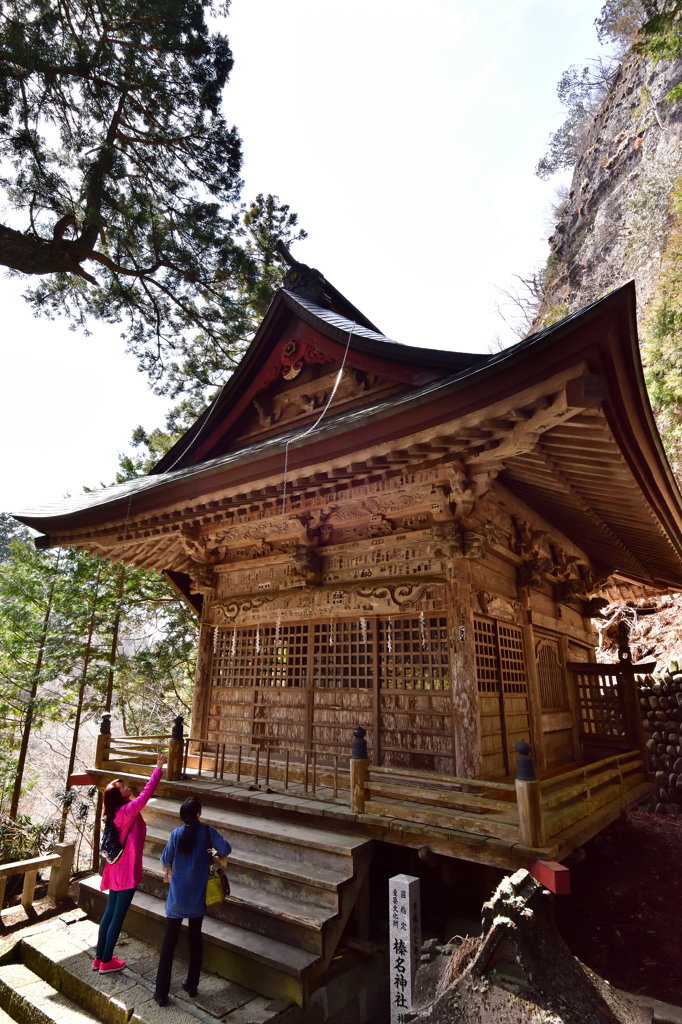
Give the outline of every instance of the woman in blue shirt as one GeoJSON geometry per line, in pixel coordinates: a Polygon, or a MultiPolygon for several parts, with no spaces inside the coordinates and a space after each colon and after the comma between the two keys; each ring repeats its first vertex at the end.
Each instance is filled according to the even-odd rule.
{"type": "Polygon", "coordinates": [[[205,892],[210,866],[208,847],[214,848],[223,867],[231,850],[230,844],[211,826],[205,826],[200,823],[201,803],[196,796],[190,796],[180,807],[180,816],[185,825],[174,830],[161,856],[161,863],[166,868],[172,868],[172,877],[165,907],[167,923],[156,979],[155,1000],[161,1006],[166,1005],[170,986],[173,957],[183,918],[188,918],[190,956],[188,975],[182,986],[191,997],[196,996],[203,956],[203,946],[201,932],[203,917],[205,913],[205,892]]]}

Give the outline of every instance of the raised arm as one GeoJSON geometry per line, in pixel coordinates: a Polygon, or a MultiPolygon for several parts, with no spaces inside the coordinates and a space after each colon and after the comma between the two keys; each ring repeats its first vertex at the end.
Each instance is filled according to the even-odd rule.
{"type": "Polygon", "coordinates": [[[118,827],[124,828],[138,815],[154,793],[162,776],[162,771],[163,755],[160,754],[157,760],[157,765],[142,792],[134,799],[123,805],[118,812],[117,817],[121,815],[123,819],[123,825],[118,827]]]}

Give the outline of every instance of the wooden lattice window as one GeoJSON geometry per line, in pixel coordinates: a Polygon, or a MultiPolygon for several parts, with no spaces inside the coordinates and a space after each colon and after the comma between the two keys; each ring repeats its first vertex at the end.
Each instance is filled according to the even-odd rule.
{"type": "Polygon", "coordinates": [[[616,672],[611,673],[604,669],[581,672],[571,665],[575,674],[581,733],[586,736],[607,737],[620,741],[627,737],[627,729],[621,694],[619,690],[619,679],[616,672]]]}
{"type": "Polygon", "coordinates": [[[501,621],[474,617],[474,634],[478,691],[482,693],[499,693],[501,684],[504,695],[527,694],[527,679],[522,634],[520,629],[501,621]]]}
{"type": "Polygon", "coordinates": [[[496,622],[503,689],[504,694],[521,693],[527,693],[527,684],[522,635],[521,630],[500,621],[496,622]]]}
{"type": "Polygon", "coordinates": [[[212,685],[217,686],[255,686],[306,687],[308,668],[308,634],[309,628],[307,624],[285,624],[260,627],[216,628],[214,632],[214,649],[212,665],[212,685]]]}
{"type": "Polygon", "coordinates": [[[448,640],[447,619],[441,615],[406,618],[383,618],[378,621],[379,673],[380,687],[388,689],[417,690],[449,690],[451,685],[448,640]]]}
{"type": "Polygon", "coordinates": [[[336,622],[318,623],[313,628],[313,686],[321,688],[369,688],[373,686],[375,651],[374,624],[372,620],[365,620],[364,626],[357,620],[345,620],[336,622]]]}
{"type": "Polygon", "coordinates": [[[567,697],[564,673],[560,662],[556,643],[544,640],[539,643],[536,651],[541,704],[542,710],[562,709],[567,707],[567,697]]]}
{"type": "Polygon", "coordinates": [[[499,693],[499,674],[495,622],[474,617],[474,634],[476,665],[478,692],[483,693],[499,693]]]}

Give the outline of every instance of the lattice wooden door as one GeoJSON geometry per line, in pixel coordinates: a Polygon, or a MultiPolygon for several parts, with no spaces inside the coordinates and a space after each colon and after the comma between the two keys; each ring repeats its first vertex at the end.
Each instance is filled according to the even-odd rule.
{"type": "Polygon", "coordinates": [[[578,708],[579,736],[585,755],[592,753],[596,756],[608,756],[607,751],[629,750],[636,745],[636,738],[631,735],[622,682],[622,670],[619,665],[587,664],[569,661],[568,666],[574,679],[578,708]]]}
{"type": "Polygon", "coordinates": [[[521,739],[530,740],[530,720],[527,689],[527,682],[522,633],[519,628],[502,621],[474,616],[474,631],[482,742],[482,774],[484,778],[512,774],[515,756],[514,745],[521,739]]]}

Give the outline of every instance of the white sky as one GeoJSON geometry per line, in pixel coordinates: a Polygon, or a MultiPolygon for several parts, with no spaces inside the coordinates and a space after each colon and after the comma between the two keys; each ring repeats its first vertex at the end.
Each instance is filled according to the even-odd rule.
{"type": "MultiPolygon", "coordinates": [[[[513,273],[524,273],[547,257],[548,212],[555,184],[540,182],[532,173],[551,132],[562,120],[555,86],[564,69],[593,55],[599,50],[593,25],[602,0],[423,0],[418,4],[402,0],[235,0],[225,25],[235,57],[235,70],[226,91],[225,110],[243,138],[245,198],[272,191],[296,211],[310,238],[294,247],[295,257],[317,268],[392,339],[413,345],[483,351],[504,327],[496,313],[497,287],[508,287],[513,273]]],[[[162,423],[167,401],[152,394],[114,329],[94,325],[91,338],[69,331],[64,322],[35,319],[21,299],[22,281],[0,277],[3,336],[0,436],[4,439],[0,491],[0,510],[14,511],[113,479],[119,451],[128,449],[131,431],[141,422],[148,430],[162,423]]]]}

